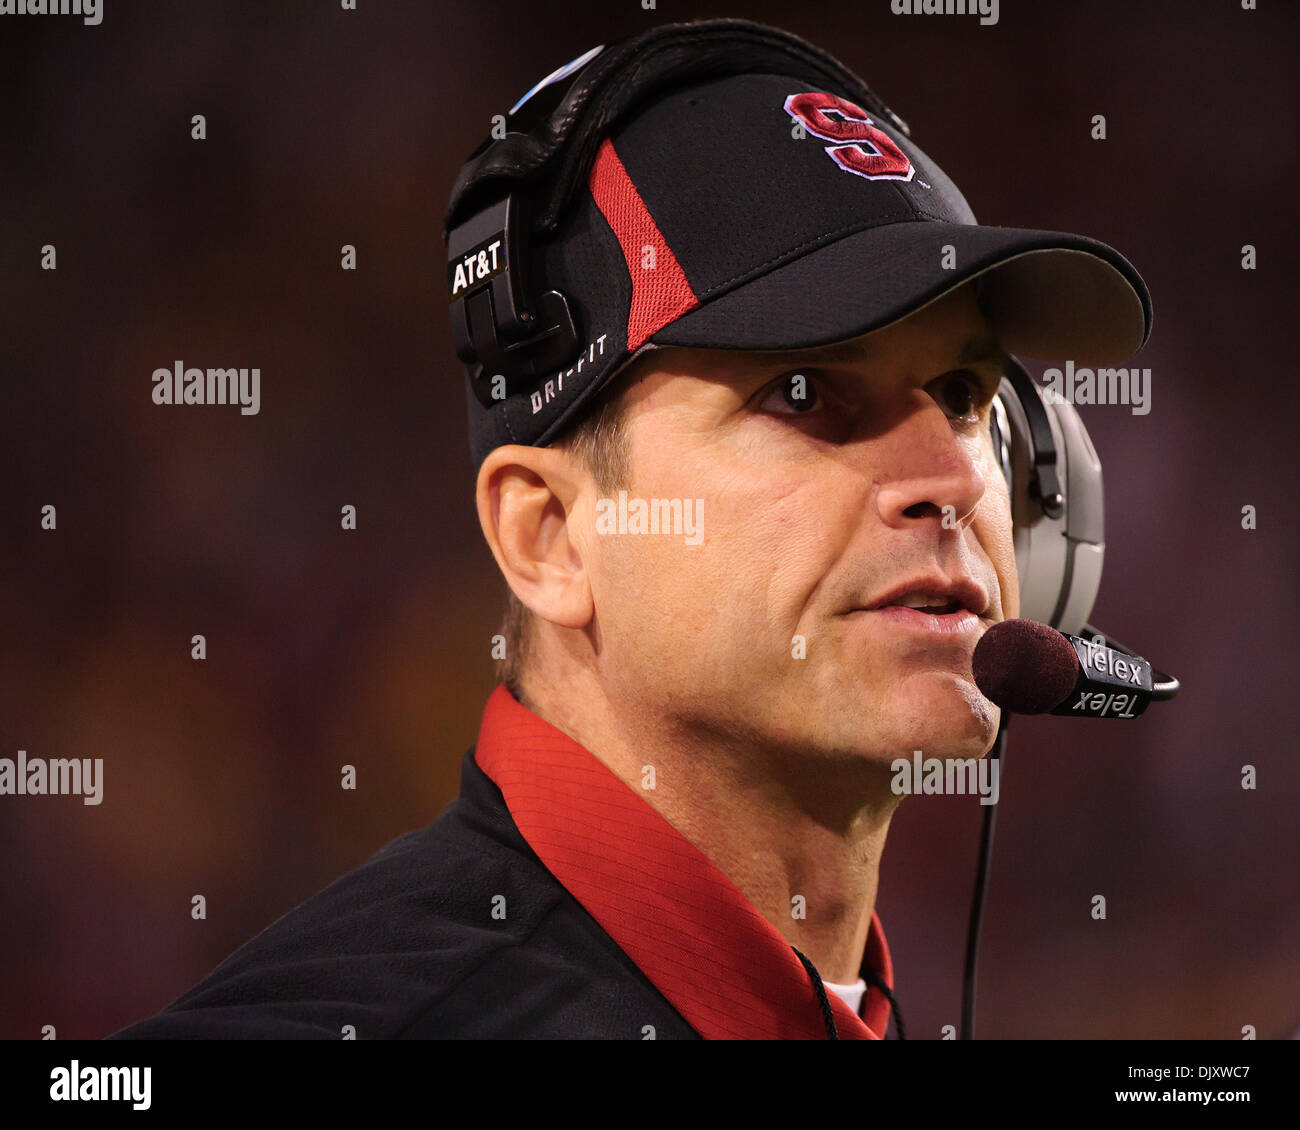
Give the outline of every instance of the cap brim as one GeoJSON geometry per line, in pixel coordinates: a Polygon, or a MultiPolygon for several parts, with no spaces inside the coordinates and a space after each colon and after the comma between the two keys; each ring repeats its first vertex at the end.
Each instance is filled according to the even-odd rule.
{"type": "Polygon", "coordinates": [[[1121,254],[1100,241],[1067,233],[914,220],[865,229],[818,248],[710,299],[650,337],[654,344],[727,349],[800,349],[857,337],[890,324],[979,276],[981,308],[1008,352],[1032,358],[1075,361],[1084,364],[1112,364],[1125,360],[1146,342],[1151,326],[1151,300],[1142,278],[1121,254]]]}

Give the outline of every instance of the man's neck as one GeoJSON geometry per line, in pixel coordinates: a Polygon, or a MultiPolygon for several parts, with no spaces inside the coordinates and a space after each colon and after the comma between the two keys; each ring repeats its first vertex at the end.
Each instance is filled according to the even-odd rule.
{"type": "Polygon", "coordinates": [[[656,724],[658,720],[611,711],[601,694],[552,694],[532,688],[524,704],[545,720],[570,735],[638,793],[719,868],[786,941],[806,955],[826,981],[853,984],[859,974],[876,899],[880,861],[890,821],[899,799],[888,789],[889,773],[863,759],[805,757],[700,739],[698,727],[685,734],[656,724]]]}

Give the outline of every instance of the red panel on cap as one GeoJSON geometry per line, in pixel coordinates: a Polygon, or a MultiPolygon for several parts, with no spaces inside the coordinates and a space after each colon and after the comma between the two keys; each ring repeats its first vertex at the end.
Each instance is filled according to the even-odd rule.
{"type": "Polygon", "coordinates": [[[650,214],[610,141],[607,137],[602,143],[589,178],[589,186],[595,201],[620,243],[632,281],[632,298],[627,327],[627,347],[630,353],[661,328],[700,304],[676,258],[650,214]],[[653,269],[642,265],[646,247],[654,251],[653,269]]]}

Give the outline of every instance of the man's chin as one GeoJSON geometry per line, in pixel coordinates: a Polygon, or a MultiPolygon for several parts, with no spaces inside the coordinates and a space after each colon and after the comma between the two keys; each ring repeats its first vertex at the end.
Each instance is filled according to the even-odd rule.
{"type": "Polygon", "coordinates": [[[928,756],[977,758],[988,752],[996,735],[999,718],[998,708],[981,695],[969,677],[949,672],[933,671],[911,677],[884,705],[884,728],[892,731],[887,747],[908,751],[920,749],[928,756]]]}

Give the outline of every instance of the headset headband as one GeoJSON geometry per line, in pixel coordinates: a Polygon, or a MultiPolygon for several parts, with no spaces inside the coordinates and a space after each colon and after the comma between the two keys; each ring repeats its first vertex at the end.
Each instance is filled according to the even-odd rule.
{"type": "Polygon", "coordinates": [[[552,234],[567,204],[586,181],[602,139],[626,113],[660,93],[693,80],[772,71],[847,92],[864,107],[887,116],[905,136],[911,130],[859,77],[827,53],[793,34],[741,18],[680,23],[660,27],[600,49],[582,66],[555,111],[527,132],[508,132],[506,137],[480,147],[457,175],[444,221],[444,240],[469,215],[496,199],[509,184],[526,181],[534,197],[530,228],[537,234],[552,234]]]}

